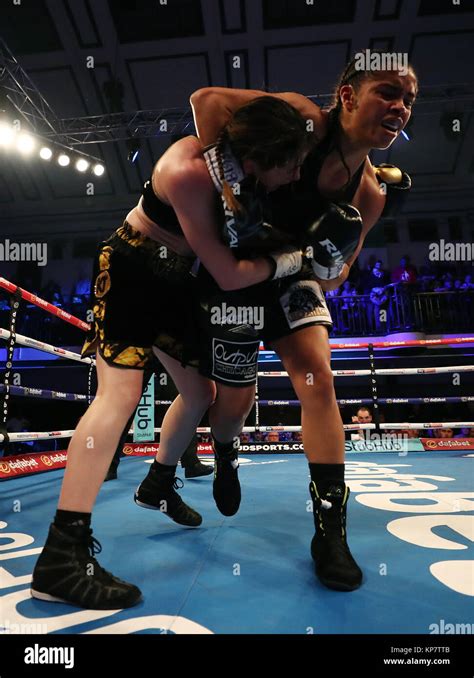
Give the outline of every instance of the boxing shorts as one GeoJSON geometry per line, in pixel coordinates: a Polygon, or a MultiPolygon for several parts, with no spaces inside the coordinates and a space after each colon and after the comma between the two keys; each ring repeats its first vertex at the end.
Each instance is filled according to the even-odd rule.
{"type": "Polygon", "coordinates": [[[82,350],[82,356],[94,355],[97,349],[105,361],[114,366],[136,369],[152,369],[153,357],[152,347],[157,337],[161,337],[160,344],[167,347],[167,352],[184,364],[197,365],[197,353],[193,355],[195,344],[193,321],[196,304],[194,297],[195,279],[189,274],[195,258],[178,255],[160,243],[142,234],[125,221],[123,225],[110,238],[99,245],[94,264],[93,283],[91,293],[91,307],[93,311],[93,321],[82,350]]]}

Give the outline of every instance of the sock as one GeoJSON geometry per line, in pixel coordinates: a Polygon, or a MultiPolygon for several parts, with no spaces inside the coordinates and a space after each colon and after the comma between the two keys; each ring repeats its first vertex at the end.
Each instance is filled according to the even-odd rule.
{"type": "Polygon", "coordinates": [[[150,469],[161,474],[169,474],[174,476],[176,471],[177,465],[165,465],[160,463],[155,459],[152,464],[150,469]]]}
{"type": "Polygon", "coordinates": [[[233,453],[237,453],[239,449],[234,447],[234,440],[229,442],[223,443],[219,441],[212,435],[213,446],[216,454],[216,456],[220,457],[225,456],[229,456],[233,453]]]}
{"type": "Polygon", "coordinates": [[[308,463],[312,482],[313,481],[316,483],[319,493],[323,495],[326,493],[330,486],[335,481],[344,482],[345,468],[345,463],[337,464],[330,464],[312,463],[308,463]]]}
{"type": "Polygon", "coordinates": [[[54,525],[60,528],[75,527],[81,526],[90,527],[91,521],[91,513],[84,513],[57,509],[57,511],[54,520],[54,525]]]}

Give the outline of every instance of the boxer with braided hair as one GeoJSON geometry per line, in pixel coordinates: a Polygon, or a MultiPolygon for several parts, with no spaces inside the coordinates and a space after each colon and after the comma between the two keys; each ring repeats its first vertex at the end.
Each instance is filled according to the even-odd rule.
{"type": "MultiPolygon", "coordinates": [[[[347,541],[346,513],[349,490],[344,481],[344,432],[334,389],[328,333],[332,323],[322,292],[337,288],[345,281],[369,231],[381,217],[391,214],[399,207],[411,184],[409,176],[393,166],[373,167],[368,157],[370,150],[388,148],[408,123],[418,88],[417,77],[412,67],[404,74],[394,70],[359,69],[356,57],[345,68],[335,89],[331,110],[322,110],[303,96],[295,93],[274,94],[295,106],[304,117],[313,121],[316,145],[303,162],[300,181],[270,193],[267,200],[268,220],[272,227],[286,233],[291,242],[306,249],[312,261],[295,275],[274,283],[263,283],[252,288],[252,297],[257,299],[262,288],[266,292],[260,297],[265,305],[265,324],[260,336],[280,357],[301,403],[304,448],[311,474],[310,493],[313,503],[315,532],[310,546],[317,576],[324,585],[337,590],[352,591],[362,583],[362,572],[351,554],[347,541]],[[312,295],[317,302],[309,310],[307,301],[312,295]]],[[[223,88],[203,88],[191,96],[198,132],[203,144],[209,144],[217,137],[232,111],[265,92],[251,90],[231,90],[223,88]]]]}

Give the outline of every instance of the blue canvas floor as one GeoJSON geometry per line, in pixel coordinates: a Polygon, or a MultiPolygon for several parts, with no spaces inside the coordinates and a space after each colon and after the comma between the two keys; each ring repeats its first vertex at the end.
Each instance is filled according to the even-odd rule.
{"type": "Polygon", "coordinates": [[[313,531],[308,492],[308,468],[303,455],[248,456],[242,459],[240,473],[243,490],[242,509],[233,518],[225,518],[216,510],[212,496],[212,476],[185,483],[181,496],[204,516],[199,529],[181,528],[159,513],[139,508],[133,502],[133,492],[149,468],[142,458],[125,458],[119,469],[119,480],[104,484],[95,509],[93,531],[104,547],[98,561],[119,576],[140,586],[145,598],[137,607],[122,611],[92,611],[34,600],[29,597],[30,575],[54,513],[63,471],[58,471],[11,480],[1,483],[0,566],[0,625],[31,625],[31,633],[262,633],[271,634],[434,633],[443,625],[472,623],[474,576],[473,454],[445,453],[375,454],[350,454],[347,458],[347,479],[352,491],[348,512],[349,544],[364,573],[364,585],[352,594],[326,590],[315,578],[309,547],[313,531]]]}

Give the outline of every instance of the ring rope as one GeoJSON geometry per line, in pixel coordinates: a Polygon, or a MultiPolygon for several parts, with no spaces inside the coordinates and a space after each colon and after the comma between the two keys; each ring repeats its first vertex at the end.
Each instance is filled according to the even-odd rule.
{"type": "Polygon", "coordinates": [[[90,328],[89,324],[77,318],[71,314],[50,303],[10,282],[4,278],[0,276],[0,287],[12,293],[19,293],[23,299],[41,308],[47,312],[87,332],[90,328]]]}
{"type": "MultiPolygon", "coordinates": [[[[44,352],[56,355],[63,358],[67,358],[79,362],[95,365],[95,360],[92,358],[83,358],[78,354],[46,343],[23,335],[17,334],[15,338],[16,343],[25,346],[31,347],[44,352]]],[[[3,328],[0,328],[0,339],[4,339],[9,340],[11,333],[3,328]]]]}

